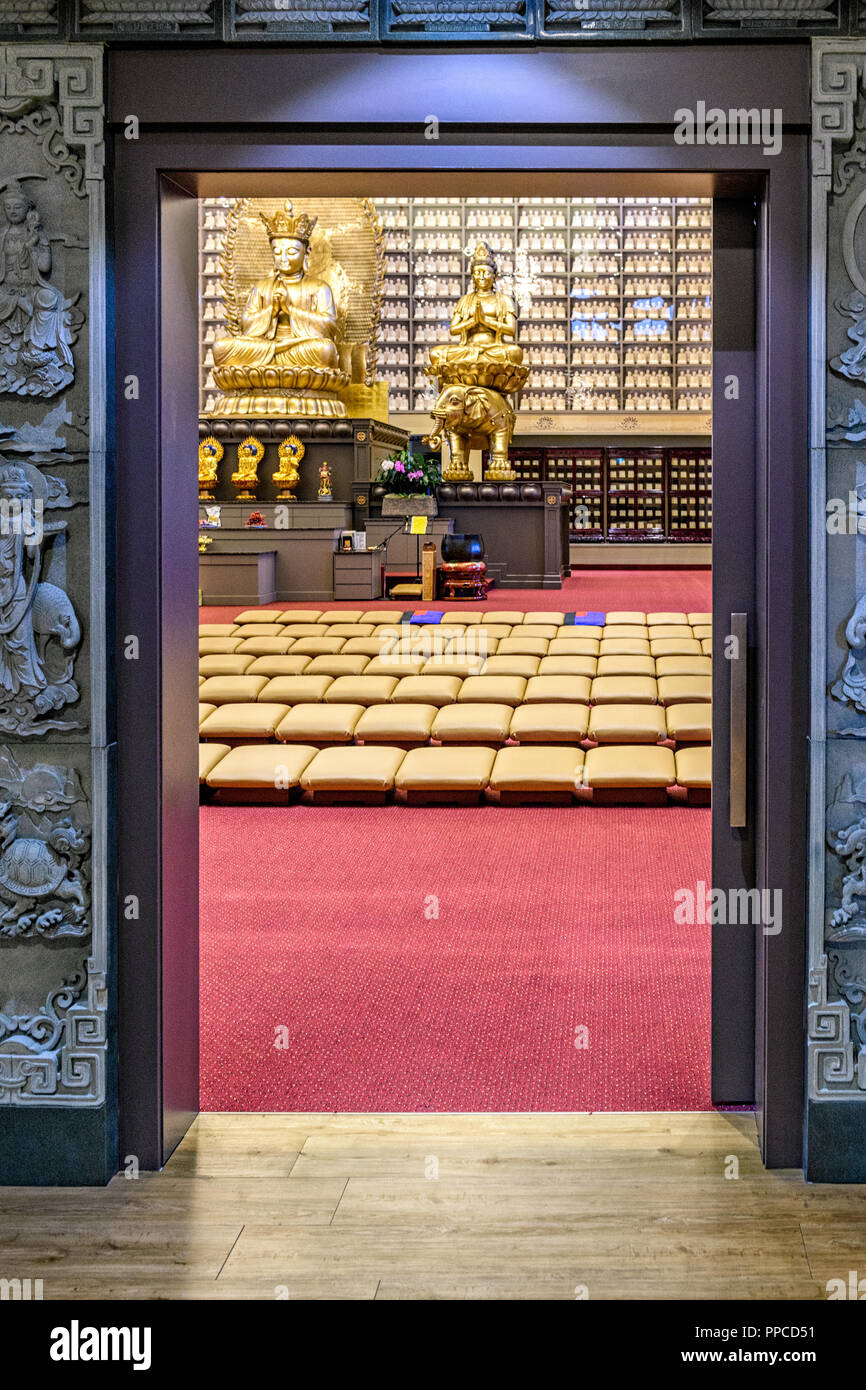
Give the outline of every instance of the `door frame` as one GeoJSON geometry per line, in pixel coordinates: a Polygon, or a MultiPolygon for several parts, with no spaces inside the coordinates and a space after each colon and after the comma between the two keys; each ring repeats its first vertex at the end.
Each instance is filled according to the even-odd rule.
{"type": "MultiPolygon", "coordinates": [[[[194,197],[284,189],[292,174],[324,193],[338,171],[360,194],[375,195],[390,178],[408,192],[446,174],[453,192],[469,189],[478,170],[499,173],[513,192],[599,191],[663,188],[677,175],[683,189],[717,197],[754,192],[758,233],[754,435],[756,466],[754,610],[750,641],[754,741],[752,819],[756,887],[781,888],[785,910],[782,932],[755,939],[756,1098],[763,1157],[768,1166],[800,1166],[802,1146],[808,665],[802,616],[808,609],[807,303],[807,49],[738,47],[678,55],[669,50],[482,55],[495,66],[496,87],[485,86],[486,112],[502,122],[478,123],[478,90],[460,79],[460,62],[484,69],[480,55],[387,55],[397,81],[390,123],[374,129],[332,121],[335,101],[348,118],[372,55],[313,51],[304,56],[303,124],[298,122],[297,89],[270,101],[265,130],[254,97],[266,91],[286,53],[219,53],[187,72],[191,54],[112,53],[109,117],[114,130],[117,420],[117,637],[138,636],[139,659],[118,661],[118,850],[120,899],[138,898],[139,918],[122,926],[119,945],[119,1082],[121,1148],[147,1168],[160,1167],[197,1112],[197,908],[198,801],[195,791],[195,670],[189,654],[189,623],[197,592],[197,552],[190,540],[197,518],[196,492],[178,486],[178,461],[196,459],[198,406],[194,197]],[[742,146],[703,148],[673,144],[671,122],[659,128],[659,91],[676,64],[682,104],[735,90],[743,104],[791,107],[791,93],[802,92],[776,157],[742,146]],[[563,117],[594,113],[595,121],[565,120],[554,130],[515,124],[513,99],[528,61],[541,85],[566,71],[589,79],[563,117]],[[435,145],[406,130],[399,82],[425,82],[453,119],[435,145]],[[174,125],[178,95],[171,85],[180,72],[188,127],[174,125]],[[139,114],[138,139],[125,139],[127,113],[139,114]],[[612,85],[599,96],[606,63],[612,85]]],[[[726,695],[717,683],[717,719],[726,695]]]]}

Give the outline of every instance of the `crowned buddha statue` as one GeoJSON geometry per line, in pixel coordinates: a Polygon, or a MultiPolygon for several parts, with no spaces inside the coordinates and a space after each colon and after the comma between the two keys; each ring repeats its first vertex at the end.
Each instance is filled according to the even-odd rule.
{"type": "Polygon", "coordinates": [[[349,377],[340,367],[340,336],[338,311],[331,286],[307,273],[311,238],[317,219],[303,213],[294,216],[290,199],[272,215],[260,213],[270,245],[274,269],[253,284],[239,316],[239,331],[216,339],[213,346],[214,378],[222,394],[213,415],[257,415],[280,414],[338,416],[347,413],[339,394],[349,384],[349,377]]]}
{"type": "Polygon", "coordinates": [[[482,241],[476,246],[471,259],[472,289],[459,299],[450,322],[450,334],[458,339],[457,343],[435,347],[431,350],[428,374],[437,378],[440,388],[452,384],[485,386],[507,392],[519,390],[527,380],[528,368],[523,363],[523,351],[516,342],[517,315],[512,298],[496,288],[497,265],[490,247],[482,241]]]}

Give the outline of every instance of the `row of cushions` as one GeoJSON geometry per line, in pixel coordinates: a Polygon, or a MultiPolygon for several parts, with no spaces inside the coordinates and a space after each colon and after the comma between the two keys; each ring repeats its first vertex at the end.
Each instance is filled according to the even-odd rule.
{"type": "Polygon", "coordinates": [[[474,674],[518,675],[529,678],[535,675],[574,675],[591,677],[610,675],[712,675],[712,658],[700,655],[654,657],[641,655],[567,655],[537,656],[497,653],[487,657],[446,653],[431,658],[401,653],[375,657],[339,653],[330,655],[309,656],[285,654],[257,657],[247,654],[210,655],[199,658],[200,678],[248,676],[252,678],[302,675],[391,675],[399,678],[421,674],[449,674],[465,677],[474,674]]]}
{"type": "MultiPolygon", "coordinates": [[[[199,645],[234,642],[236,651],[243,643],[265,638],[283,642],[328,643],[326,651],[340,650],[336,643],[355,642],[354,650],[367,650],[374,654],[398,647],[406,649],[424,645],[431,650],[440,650],[456,645],[465,650],[483,653],[491,643],[509,642],[512,650],[542,655],[547,649],[541,643],[555,641],[584,642],[617,641],[641,643],[660,641],[696,642],[711,641],[711,630],[704,627],[664,625],[649,627],[629,626],[609,627],[593,626],[584,628],[550,625],[525,625],[520,627],[492,624],[478,627],[344,624],[323,627],[312,624],[281,625],[261,623],[239,627],[209,623],[199,628],[199,645]]],[[[597,654],[598,646],[585,648],[597,654]]],[[[311,645],[309,651],[324,650],[311,645]]]]}
{"type": "Polygon", "coordinates": [[[674,754],[667,747],[601,747],[588,751],[558,747],[510,747],[496,752],[486,748],[423,748],[406,751],[388,746],[317,749],[308,745],[291,748],[249,747],[232,749],[206,744],[200,748],[200,779],[211,788],[268,788],[287,792],[298,786],[309,793],[324,792],[468,792],[546,791],[576,794],[598,788],[666,789],[670,787],[709,788],[711,775],[711,749],[694,747],[674,754]]]}
{"type": "Polygon", "coordinates": [[[508,738],[523,742],[606,743],[707,742],[711,736],[711,704],[685,703],[663,708],[659,705],[605,704],[590,707],[580,703],[563,703],[510,705],[495,703],[455,703],[441,707],[419,704],[387,704],[364,707],[358,704],[297,704],[279,718],[277,713],[285,706],[200,706],[200,735],[206,738],[271,737],[290,742],[376,742],[425,743],[431,739],[444,742],[481,742],[504,743],[508,738]]]}
{"type": "Polygon", "coordinates": [[[412,702],[441,706],[456,702],[479,701],[514,705],[539,702],[560,701],[595,704],[602,703],[671,704],[685,702],[709,702],[712,698],[712,678],[706,674],[657,677],[634,675],[590,677],[554,675],[528,677],[486,674],[463,678],[453,675],[433,674],[401,677],[369,675],[331,677],[304,675],[283,677],[245,676],[211,677],[199,686],[199,702],[217,705],[253,702],[288,706],[308,702],[375,704],[391,702],[412,702]]]}
{"type": "MultiPolygon", "coordinates": [[[[352,610],[348,609],[332,609],[324,611],[316,608],[287,610],[259,608],[246,610],[238,614],[233,621],[237,625],[260,622],[312,622],[324,624],[343,623],[399,623],[403,617],[403,609],[352,610]]],[[[443,623],[455,622],[467,625],[482,624],[488,620],[514,625],[522,623],[548,623],[565,624],[565,613],[553,610],[514,611],[478,610],[461,610],[445,610],[440,617],[443,623]]],[[[641,624],[646,625],[667,623],[686,624],[711,624],[712,616],[710,612],[657,611],[649,613],[635,610],[606,612],[604,621],[608,624],[641,624]]],[[[419,610],[418,617],[423,616],[423,610],[419,610]]]]}

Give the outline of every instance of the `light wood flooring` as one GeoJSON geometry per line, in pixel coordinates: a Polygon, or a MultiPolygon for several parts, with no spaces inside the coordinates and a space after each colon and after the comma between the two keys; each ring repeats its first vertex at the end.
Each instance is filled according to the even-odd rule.
{"type": "Polygon", "coordinates": [[[115,1178],[107,1189],[0,1189],[0,1277],[43,1278],[45,1299],[575,1299],[583,1288],[590,1299],[825,1299],[827,1279],[866,1272],[866,1187],[807,1186],[798,1172],[762,1170],[751,1114],[503,1115],[201,1115],[163,1172],[115,1178]]]}

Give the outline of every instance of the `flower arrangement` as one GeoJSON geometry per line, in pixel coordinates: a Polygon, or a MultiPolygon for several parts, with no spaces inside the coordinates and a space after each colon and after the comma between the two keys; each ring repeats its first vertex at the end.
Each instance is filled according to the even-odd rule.
{"type": "Polygon", "coordinates": [[[252,511],[248,519],[244,524],[247,527],[252,527],[256,528],[265,526],[265,519],[262,513],[258,511],[252,511]]]}
{"type": "Polygon", "coordinates": [[[439,462],[434,458],[417,453],[413,454],[407,450],[383,460],[374,482],[386,485],[389,493],[404,496],[432,493],[442,480],[439,462]]]}

